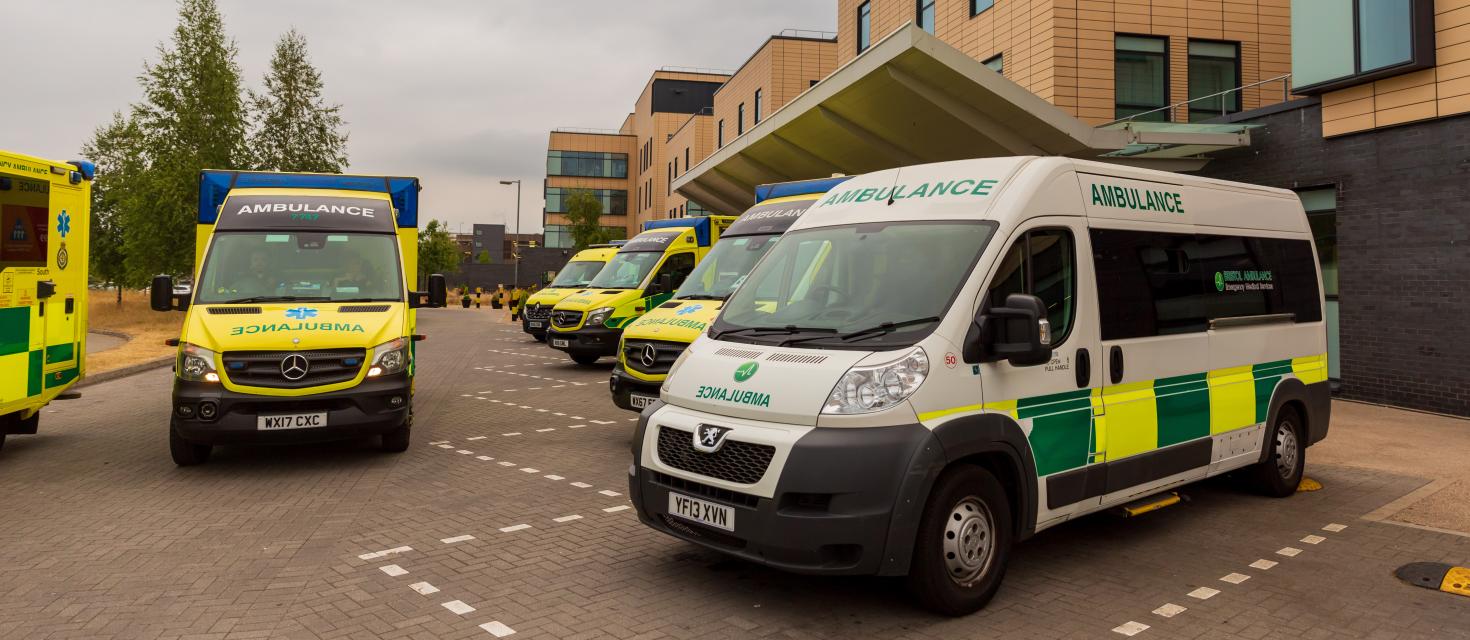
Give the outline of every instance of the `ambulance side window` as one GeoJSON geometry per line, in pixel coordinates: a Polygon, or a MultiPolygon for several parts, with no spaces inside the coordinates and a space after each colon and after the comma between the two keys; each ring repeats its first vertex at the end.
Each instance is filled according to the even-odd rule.
{"type": "Polygon", "coordinates": [[[989,292],[990,305],[1001,306],[1008,295],[1015,293],[1028,293],[1041,299],[1047,310],[1047,319],[1051,326],[1053,346],[1062,344],[1069,334],[1075,318],[1076,267],[1074,241],[1071,232],[1063,229],[1030,230],[1009,248],[997,267],[989,292]]]}
{"type": "MultiPolygon", "coordinates": [[[[664,275],[672,275],[672,286],[676,289],[682,284],[685,279],[693,270],[696,264],[693,253],[684,252],[669,256],[655,274],[652,281],[652,287],[658,287],[664,275]]],[[[671,291],[661,293],[672,293],[671,291]]]]}
{"type": "Polygon", "coordinates": [[[21,267],[46,267],[49,254],[48,237],[51,230],[49,203],[49,182],[27,179],[0,174],[0,268],[21,267]]]}

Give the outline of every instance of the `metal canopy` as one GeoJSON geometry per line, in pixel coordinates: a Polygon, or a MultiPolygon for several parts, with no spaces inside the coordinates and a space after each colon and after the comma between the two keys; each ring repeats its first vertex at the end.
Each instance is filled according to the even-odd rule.
{"type": "Polygon", "coordinates": [[[867,172],[900,166],[969,158],[1026,155],[1063,155],[1175,170],[1198,169],[1206,160],[1199,153],[1250,144],[1247,126],[1130,123],[1095,129],[911,24],[896,31],[675,180],[672,187],[686,197],[722,213],[738,213],[753,204],[755,185],[867,172]]]}

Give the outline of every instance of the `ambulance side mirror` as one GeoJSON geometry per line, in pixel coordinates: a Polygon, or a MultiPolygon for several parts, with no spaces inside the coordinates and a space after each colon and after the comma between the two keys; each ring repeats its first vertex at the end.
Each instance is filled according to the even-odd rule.
{"type": "Polygon", "coordinates": [[[447,306],[447,286],[445,277],[441,274],[430,274],[427,279],[426,306],[433,308],[442,308],[447,306]]]}
{"type": "Polygon", "coordinates": [[[1050,328],[1044,304],[1037,296],[1026,294],[1010,294],[1006,298],[1004,305],[981,310],[966,336],[962,350],[965,361],[972,364],[1005,360],[1016,367],[1042,365],[1051,360],[1050,328]]]}
{"type": "Polygon", "coordinates": [[[189,298],[187,294],[175,294],[173,290],[173,282],[171,277],[167,275],[158,275],[153,278],[150,289],[150,306],[152,310],[165,312],[176,310],[187,310],[189,303],[189,298]]]}

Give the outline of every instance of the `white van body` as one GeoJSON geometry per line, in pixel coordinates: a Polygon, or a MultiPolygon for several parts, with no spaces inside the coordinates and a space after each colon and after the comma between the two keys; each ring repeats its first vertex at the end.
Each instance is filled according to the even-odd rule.
{"type": "MultiPolygon", "coordinates": [[[[837,239],[789,256],[791,273],[777,279],[781,247],[761,261],[712,326],[676,362],[657,402],[642,414],[634,446],[632,497],[643,522],[671,535],[765,564],[806,573],[904,575],[920,569],[925,510],[934,511],[936,483],[960,467],[981,467],[999,483],[1009,514],[990,525],[1007,528],[1003,547],[1059,522],[1243,467],[1278,467],[1275,495],[1294,490],[1306,447],[1326,436],[1330,408],[1320,274],[1305,212],[1291,191],[1067,158],[1016,157],[968,160],[901,168],[859,176],[833,190],[790,230],[784,248],[827,234],[848,244],[870,242],[875,251],[843,254],[837,239]],[[977,321],[1006,304],[1011,293],[1035,295],[1048,322],[1050,357],[1024,367],[996,357],[983,341],[1025,333],[1001,320],[977,321]],[[824,307],[810,331],[780,320],[781,308],[824,307]],[[938,239],[931,245],[883,244],[888,231],[938,239]],[[864,389],[895,389],[881,408],[864,411],[864,389]],[[899,313],[907,296],[937,321],[899,313]],[[868,374],[848,370],[902,361],[904,365],[868,374]],[[774,319],[761,328],[738,322],[764,313],[774,319]],[[837,337],[868,323],[874,331],[837,337]]],[[[962,595],[983,585],[970,582],[948,603],[925,602],[951,614],[979,608],[962,595]]]]}

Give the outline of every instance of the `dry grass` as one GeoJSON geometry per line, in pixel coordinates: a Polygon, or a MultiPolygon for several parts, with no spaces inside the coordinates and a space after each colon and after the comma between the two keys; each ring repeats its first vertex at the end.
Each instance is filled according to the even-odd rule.
{"type": "Polygon", "coordinates": [[[150,310],[147,292],[140,291],[124,291],[122,306],[117,305],[115,291],[91,291],[89,297],[89,328],[123,332],[132,337],[123,345],[87,356],[87,370],[91,375],[172,355],[176,348],[164,345],[163,340],[179,336],[185,314],[179,312],[161,313],[150,310]]]}

